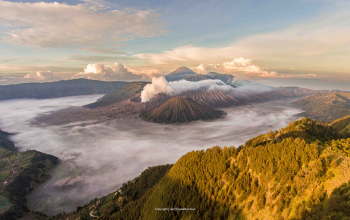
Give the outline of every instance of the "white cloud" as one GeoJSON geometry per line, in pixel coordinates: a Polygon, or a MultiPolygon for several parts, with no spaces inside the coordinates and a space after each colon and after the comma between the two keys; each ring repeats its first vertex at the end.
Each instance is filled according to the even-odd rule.
{"type": "Polygon", "coordinates": [[[84,72],[81,72],[74,75],[73,78],[84,78],[98,80],[110,81],[117,80],[138,80],[142,78],[142,76],[138,75],[135,74],[129,71],[126,67],[119,63],[115,63],[114,65],[107,65],[96,63],[94,64],[88,64],[86,68],[85,67],[84,72]]]}
{"type": "Polygon", "coordinates": [[[273,78],[278,77],[287,77],[286,75],[280,74],[274,71],[268,71],[256,65],[253,65],[251,59],[246,59],[242,57],[238,58],[236,58],[231,61],[222,63],[220,64],[201,64],[198,66],[191,69],[198,73],[203,74],[210,72],[218,72],[230,74],[240,74],[247,75],[255,77],[273,78]]]}
{"type": "Polygon", "coordinates": [[[60,79],[56,76],[50,71],[38,71],[34,73],[30,73],[24,76],[24,78],[28,80],[39,81],[52,81],[60,79]]]}
{"type": "Polygon", "coordinates": [[[113,44],[138,37],[149,37],[158,35],[164,32],[157,20],[158,15],[155,10],[138,10],[134,9],[116,10],[108,10],[97,4],[91,4],[92,1],[86,1],[89,3],[74,5],[70,5],[63,3],[48,3],[44,2],[32,3],[0,1],[0,21],[3,26],[7,27],[9,36],[1,38],[4,41],[12,44],[19,45],[45,47],[89,46],[89,47],[108,43],[113,44]]]}
{"type": "Polygon", "coordinates": [[[230,74],[234,75],[237,79],[237,77],[242,78],[240,77],[247,78],[257,78],[255,77],[262,78],[311,78],[319,76],[314,73],[289,73],[285,74],[281,74],[276,71],[269,71],[264,68],[257,65],[252,64],[252,60],[240,57],[227,62],[222,63],[218,64],[201,64],[196,67],[190,69],[200,74],[206,74],[210,72],[216,72],[230,74]]]}
{"type": "Polygon", "coordinates": [[[295,76],[299,77],[303,78],[301,77],[311,78],[319,76],[318,75],[313,73],[310,73],[306,74],[300,74],[295,76]]]}
{"type": "Polygon", "coordinates": [[[155,77],[159,77],[165,75],[164,69],[160,67],[142,66],[124,66],[128,69],[127,70],[137,75],[141,75],[142,77],[142,79],[151,79],[155,77]]]}
{"type": "Polygon", "coordinates": [[[179,94],[183,92],[197,90],[202,89],[209,90],[219,90],[228,91],[234,88],[224,83],[220,80],[205,80],[194,82],[184,80],[169,82],[163,77],[156,78],[156,77],[152,79],[152,83],[146,85],[141,93],[141,101],[146,102],[148,101],[157,94],[164,93],[170,95],[179,94]]]}
{"type": "Polygon", "coordinates": [[[212,64],[207,65],[201,64],[196,67],[190,68],[190,69],[199,74],[206,74],[212,70],[209,70],[208,66],[212,64]]]}
{"type": "Polygon", "coordinates": [[[230,60],[234,58],[239,56],[237,52],[234,52],[232,47],[217,48],[213,48],[195,47],[191,45],[184,46],[178,47],[172,50],[157,54],[151,53],[147,53],[137,54],[133,56],[143,59],[145,59],[157,64],[175,64],[181,62],[185,64],[196,64],[216,62],[221,62],[224,60],[230,60]]]}

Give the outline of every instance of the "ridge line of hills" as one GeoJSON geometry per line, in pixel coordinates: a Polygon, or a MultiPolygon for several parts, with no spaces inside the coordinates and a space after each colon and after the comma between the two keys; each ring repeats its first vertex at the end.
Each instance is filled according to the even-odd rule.
{"type": "Polygon", "coordinates": [[[104,94],[109,93],[128,84],[130,82],[117,81],[111,82],[94,80],[82,79],[74,79],[70,80],[64,80],[52,82],[36,83],[28,83],[5,85],[0,85],[0,100],[14,99],[29,98],[44,99],[49,98],[56,98],[61,97],[83,95],[100,94],[104,94]]]}
{"type": "Polygon", "coordinates": [[[337,119],[350,114],[350,93],[346,93],[325,93],[315,94],[305,97],[294,102],[293,105],[304,110],[305,111],[299,115],[301,116],[319,120],[328,121],[336,120],[337,119]]]}

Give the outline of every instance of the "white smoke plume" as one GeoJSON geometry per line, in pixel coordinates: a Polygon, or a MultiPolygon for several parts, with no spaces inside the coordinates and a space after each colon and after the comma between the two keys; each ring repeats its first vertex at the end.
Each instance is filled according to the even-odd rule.
{"type": "Polygon", "coordinates": [[[163,76],[158,78],[153,78],[151,84],[146,85],[141,93],[141,101],[146,102],[150,100],[153,96],[157,94],[164,93],[169,95],[173,95],[188,91],[198,90],[203,89],[210,91],[211,90],[217,90],[228,91],[234,88],[224,83],[220,80],[205,80],[194,82],[184,80],[169,82],[163,76]]]}

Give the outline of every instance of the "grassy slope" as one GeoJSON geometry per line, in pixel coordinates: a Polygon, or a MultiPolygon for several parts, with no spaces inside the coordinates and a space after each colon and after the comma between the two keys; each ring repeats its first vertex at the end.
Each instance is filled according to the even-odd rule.
{"type": "Polygon", "coordinates": [[[180,123],[189,122],[197,120],[207,120],[219,118],[225,114],[222,111],[214,110],[197,102],[190,98],[178,97],[174,97],[169,100],[158,108],[144,113],[140,116],[143,120],[152,122],[161,123],[180,123]]]}
{"type": "Polygon", "coordinates": [[[305,110],[305,112],[301,114],[302,116],[314,119],[326,121],[330,121],[335,120],[350,114],[350,93],[339,93],[335,94],[329,93],[323,93],[319,94],[315,94],[301,99],[293,103],[296,106],[305,110]]]}
{"type": "MultiPolygon", "coordinates": [[[[49,169],[56,165],[58,161],[56,157],[35,151],[18,152],[13,143],[8,138],[8,133],[0,131],[0,176],[1,180],[0,187],[0,218],[5,220],[18,219],[28,214],[30,211],[27,205],[27,197],[32,191],[36,185],[46,180],[49,176],[47,173],[49,169]],[[7,159],[10,161],[16,173],[13,173],[7,159]],[[7,180],[7,184],[3,183],[7,180]]],[[[36,217],[42,216],[43,215],[37,212],[36,217]]]]}
{"type": "Polygon", "coordinates": [[[148,84],[147,82],[138,82],[136,83],[132,83],[124,86],[106,95],[99,99],[94,103],[89,104],[84,107],[92,108],[95,108],[110,105],[133,97],[142,91],[144,86],[148,84]]]}

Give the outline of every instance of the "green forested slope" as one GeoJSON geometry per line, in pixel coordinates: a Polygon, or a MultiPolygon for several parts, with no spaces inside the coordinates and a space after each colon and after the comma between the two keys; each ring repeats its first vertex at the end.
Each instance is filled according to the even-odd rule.
{"type": "Polygon", "coordinates": [[[349,208],[350,200],[348,196],[350,192],[350,139],[345,139],[344,134],[340,134],[327,124],[307,119],[303,119],[292,123],[283,129],[253,138],[240,148],[228,147],[223,148],[214,147],[205,151],[194,151],[184,155],[154,187],[149,190],[139,199],[128,204],[119,211],[113,214],[105,215],[104,219],[323,219],[335,219],[350,218],[349,208]],[[168,211],[160,211],[156,208],[192,208],[196,210],[168,211]]]}

